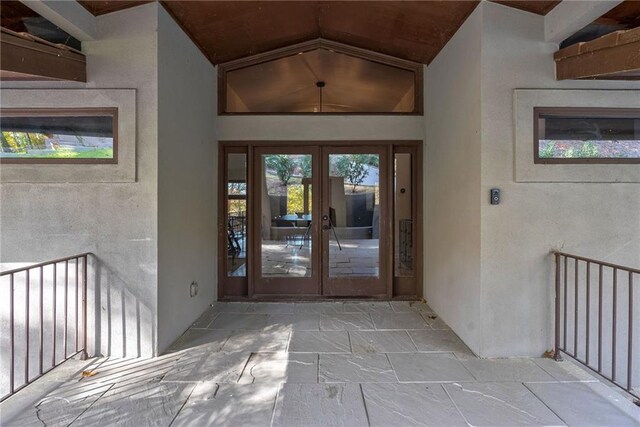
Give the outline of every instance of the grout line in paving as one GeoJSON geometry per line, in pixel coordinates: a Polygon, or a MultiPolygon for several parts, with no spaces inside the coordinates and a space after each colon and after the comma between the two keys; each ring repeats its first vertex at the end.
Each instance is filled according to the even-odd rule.
{"type": "MultiPolygon", "coordinates": [[[[70,426],[74,423],[85,413],[93,406],[102,398],[103,398],[105,394],[115,386],[115,383],[113,383],[96,399],[86,408],[75,418],[67,425],[70,426]]],[[[37,414],[37,410],[36,413],[36,417],[41,421],[37,414]]],[[[42,423],[46,426],[44,422],[42,423]]]]}
{"type": "Polygon", "coordinates": [[[409,332],[409,330],[404,330],[404,331],[408,336],[410,340],[414,346],[416,350],[416,352],[420,352],[417,345],[411,336],[409,332]]]}
{"type": "Polygon", "coordinates": [[[256,353],[254,352],[250,352],[249,356],[246,361],[237,380],[236,381],[237,384],[239,384],[239,381],[242,377],[249,363],[252,358],[256,353]]]}
{"type": "Polygon", "coordinates": [[[358,383],[361,393],[361,395],[365,412],[366,417],[368,425],[369,426],[371,426],[371,423],[367,407],[366,400],[364,396],[364,393],[363,388],[361,382],[359,385],[358,383]]]}
{"type": "Polygon", "coordinates": [[[535,392],[532,390],[523,382],[522,385],[537,399],[555,415],[566,425],[569,425],[563,418],[544,402],[541,398],[537,396],[535,392]]]}
{"type": "Polygon", "coordinates": [[[468,372],[475,381],[480,382],[480,381],[467,367],[464,362],[457,357],[454,351],[450,351],[446,353],[450,353],[458,363],[463,366],[464,370],[468,372]]]}
{"type": "MultiPolygon", "coordinates": [[[[460,409],[457,404],[444,386],[444,384],[440,384],[440,385],[445,393],[452,403],[460,415],[467,424],[468,426],[472,426],[472,425],[467,418],[460,409]]],[[[453,383],[454,385],[458,383],[453,383]]]]}
{"type": "Polygon", "coordinates": [[[351,339],[350,333],[349,332],[351,331],[344,331],[347,333],[347,337],[348,337],[350,353],[353,354],[353,349],[351,339]]]}
{"type": "Polygon", "coordinates": [[[293,333],[293,329],[289,331],[287,337],[287,342],[285,350],[285,353],[289,353],[289,350],[293,333]]]}
{"type": "Polygon", "coordinates": [[[285,383],[281,382],[278,387],[278,388],[274,401],[272,409],[271,419],[270,422],[270,426],[273,426],[274,420],[275,422],[275,410],[277,406],[278,399],[281,391],[284,386],[285,383]]]}
{"type": "Polygon", "coordinates": [[[398,382],[399,384],[400,382],[399,378],[395,369],[391,363],[391,361],[388,353],[384,353],[391,367],[398,382]]]}
{"type": "MultiPolygon", "coordinates": [[[[169,427],[173,424],[180,413],[192,395],[195,390],[196,386],[197,388],[198,383],[196,383],[191,390],[191,391],[180,407],[179,409],[174,416],[169,424],[169,427]]],[[[220,385],[216,384],[217,387],[216,392],[214,395],[216,394],[220,387],[220,385]]]]}

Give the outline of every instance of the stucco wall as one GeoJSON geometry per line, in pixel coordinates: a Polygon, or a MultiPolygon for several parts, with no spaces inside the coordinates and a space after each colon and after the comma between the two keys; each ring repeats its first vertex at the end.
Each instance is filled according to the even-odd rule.
{"type": "MultiPolygon", "coordinates": [[[[544,42],[543,17],[483,1],[482,60],[482,183],[481,192],[482,222],[482,316],[484,335],[481,357],[526,355],[535,356],[552,347],[553,263],[548,251],[558,247],[567,252],[630,266],[640,266],[640,185],[613,183],[517,183],[514,179],[514,134],[513,91],[517,88],[557,88],[640,89],[640,82],[577,81],[561,82],[555,80],[552,55],[558,46],[544,42]],[[503,202],[497,206],[490,206],[488,192],[493,186],[502,189],[503,202]]],[[[571,106],[572,98],[568,93],[566,103],[571,106]]],[[[593,166],[581,165],[585,170],[593,166]]],[[[612,170],[619,166],[608,165],[612,170]]]]}
{"type": "Polygon", "coordinates": [[[424,136],[424,121],[422,116],[272,116],[268,115],[256,116],[221,116],[216,118],[217,135],[220,140],[266,140],[285,141],[289,140],[306,141],[341,140],[422,140],[424,136]]]}
{"type": "Polygon", "coordinates": [[[214,124],[216,116],[216,70],[161,6],[158,17],[158,235],[158,312],[158,348],[160,352],[167,348],[207,307],[216,297],[216,253],[217,149],[214,124]],[[191,281],[198,282],[198,294],[191,299],[189,289],[191,281]]]}
{"type": "Polygon", "coordinates": [[[157,222],[157,34],[157,3],[102,16],[97,18],[99,40],[85,43],[83,48],[87,55],[88,83],[21,82],[2,82],[2,87],[45,88],[135,88],[137,113],[137,182],[127,183],[0,183],[0,226],[2,231],[0,259],[2,265],[29,264],[89,251],[95,253],[99,259],[96,282],[97,295],[90,294],[89,331],[99,331],[91,342],[91,352],[123,356],[152,355],[156,346],[157,222]]]}
{"type": "Polygon", "coordinates": [[[481,339],[480,296],[480,103],[480,56],[482,21],[481,8],[477,8],[431,64],[425,70],[425,97],[426,143],[424,152],[425,184],[424,210],[425,214],[424,293],[426,299],[433,308],[476,353],[480,351],[481,339]]]}

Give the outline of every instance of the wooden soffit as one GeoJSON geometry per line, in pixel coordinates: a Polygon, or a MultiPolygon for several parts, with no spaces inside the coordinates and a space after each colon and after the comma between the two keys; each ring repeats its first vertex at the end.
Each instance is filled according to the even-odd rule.
{"type": "MultiPolygon", "coordinates": [[[[318,38],[322,38],[412,61],[427,64],[431,62],[479,3],[480,0],[410,1],[188,1],[166,0],[160,2],[213,64],[227,62],[318,38]]],[[[103,1],[81,0],[81,4],[96,16],[144,4],[149,1],[103,1]]],[[[560,1],[510,0],[495,0],[504,5],[543,15],[555,7],[560,1]]]]}
{"type": "Polygon", "coordinates": [[[640,1],[636,0],[625,0],[614,8],[595,21],[596,24],[605,25],[613,25],[624,26],[628,29],[634,28],[640,26],[640,1]]]}
{"type": "Polygon", "coordinates": [[[86,9],[95,16],[106,14],[129,8],[138,6],[144,4],[153,2],[152,0],[142,1],[137,1],[121,0],[111,1],[81,0],[77,1],[86,9]]]}
{"type": "Polygon", "coordinates": [[[556,66],[556,76],[557,80],[576,79],[606,79],[629,80],[640,80],[640,27],[631,30],[617,31],[588,42],[578,43],[559,50],[554,55],[556,66]]]}
{"type": "Polygon", "coordinates": [[[544,1],[542,0],[538,1],[504,0],[491,0],[496,3],[522,10],[540,15],[545,15],[558,5],[561,1],[558,0],[554,1],[544,1]]]}
{"type": "Polygon", "coordinates": [[[214,64],[222,63],[318,38],[323,38],[400,58],[422,63],[429,63],[453,35],[477,5],[479,1],[357,1],[290,1],[234,1],[192,2],[162,1],[164,6],[214,64]]]}
{"type": "Polygon", "coordinates": [[[66,46],[53,44],[25,33],[16,33],[3,28],[0,34],[0,65],[1,71],[0,76],[1,80],[65,80],[86,82],[86,60],[83,54],[66,46]]]}

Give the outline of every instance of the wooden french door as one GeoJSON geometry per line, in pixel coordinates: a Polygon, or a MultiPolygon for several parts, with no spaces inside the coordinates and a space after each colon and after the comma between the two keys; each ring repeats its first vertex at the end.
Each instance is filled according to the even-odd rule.
{"type": "Polygon", "coordinates": [[[279,146],[273,147],[261,146],[255,148],[252,162],[254,175],[252,197],[254,209],[252,214],[253,244],[250,281],[253,285],[253,296],[284,295],[303,295],[312,296],[321,294],[320,242],[320,224],[317,220],[320,215],[320,150],[318,146],[279,146]]]}
{"type": "Polygon", "coordinates": [[[390,289],[388,286],[389,234],[387,229],[389,224],[388,176],[388,147],[364,146],[324,146],[322,150],[322,198],[321,202],[322,214],[322,257],[321,261],[322,275],[322,294],[328,296],[381,297],[386,295],[390,289]]]}
{"type": "Polygon", "coordinates": [[[389,264],[391,246],[388,183],[388,147],[380,146],[258,146],[253,149],[253,191],[249,192],[254,208],[251,216],[252,240],[250,286],[252,296],[286,295],[301,296],[384,297],[390,293],[389,264]]]}

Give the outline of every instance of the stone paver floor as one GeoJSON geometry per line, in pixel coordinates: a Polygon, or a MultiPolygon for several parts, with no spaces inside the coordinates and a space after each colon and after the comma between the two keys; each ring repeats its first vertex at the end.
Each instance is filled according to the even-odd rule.
{"type": "Polygon", "coordinates": [[[409,426],[420,425],[443,426],[640,426],[640,409],[617,392],[570,362],[558,362],[548,359],[477,359],[458,337],[425,304],[404,302],[325,302],[321,303],[216,303],[162,356],[151,359],[95,359],[88,361],[69,361],[0,405],[1,426],[59,425],[88,426],[98,425],[155,426],[409,426]],[[95,376],[83,377],[81,371],[91,371],[95,376]]]}

